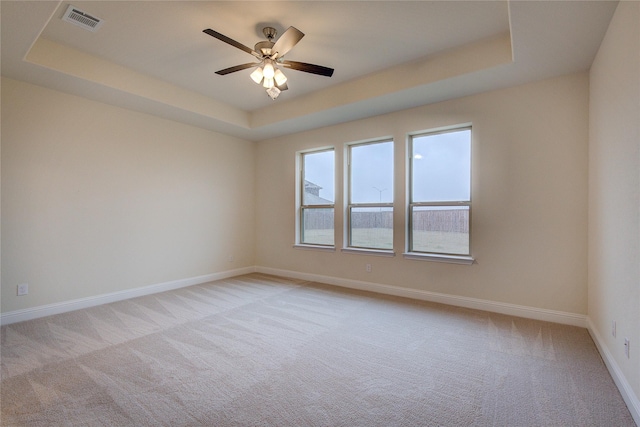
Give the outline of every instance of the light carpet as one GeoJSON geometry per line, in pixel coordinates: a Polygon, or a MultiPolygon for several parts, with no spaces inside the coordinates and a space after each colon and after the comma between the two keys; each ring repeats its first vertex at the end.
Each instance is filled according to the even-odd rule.
{"type": "Polygon", "coordinates": [[[1,327],[1,413],[3,426],[470,426],[635,426],[633,421],[586,329],[344,289],[320,284],[258,274],[252,274],[1,327]]]}

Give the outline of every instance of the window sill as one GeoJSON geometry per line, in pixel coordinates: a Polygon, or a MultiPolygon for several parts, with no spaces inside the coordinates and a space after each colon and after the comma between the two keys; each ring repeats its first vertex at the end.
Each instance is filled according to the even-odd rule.
{"type": "Polygon", "coordinates": [[[323,246],[319,245],[299,244],[295,244],[292,246],[296,249],[309,250],[323,251],[328,252],[335,252],[335,246],[323,246]]]}
{"type": "Polygon", "coordinates": [[[386,257],[395,257],[395,253],[391,250],[364,249],[362,248],[343,248],[340,252],[347,253],[365,255],[379,256],[386,257]]]}
{"type": "Polygon", "coordinates": [[[433,254],[426,254],[410,252],[408,253],[404,253],[403,256],[405,259],[427,261],[460,264],[466,265],[470,265],[474,263],[475,259],[470,256],[441,255],[433,254]]]}

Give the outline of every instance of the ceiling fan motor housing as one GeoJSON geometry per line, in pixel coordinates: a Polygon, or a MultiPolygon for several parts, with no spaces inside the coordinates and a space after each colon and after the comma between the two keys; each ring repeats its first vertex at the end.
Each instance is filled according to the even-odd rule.
{"type": "Polygon", "coordinates": [[[262,41],[255,44],[254,50],[263,54],[267,56],[271,55],[271,50],[275,43],[271,41],[262,41]]]}
{"type": "Polygon", "coordinates": [[[276,34],[277,36],[277,31],[275,28],[271,27],[264,27],[263,29],[263,33],[268,40],[270,41],[275,38],[276,34]]]}

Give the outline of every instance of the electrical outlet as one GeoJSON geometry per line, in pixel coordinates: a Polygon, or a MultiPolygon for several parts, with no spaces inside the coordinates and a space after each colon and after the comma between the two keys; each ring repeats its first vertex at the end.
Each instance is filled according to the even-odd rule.
{"type": "Polygon", "coordinates": [[[612,327],[611,332],[613,337],[616,337],[616,332],[617,334],[616,327],[616,322],[614,319],[612,322],[612,327]]]}
{"type": "Polygon", "coordinates": [[[630,357],[629,350],[630,352],[629,346],[630,348],[630,343],[629,339],[625,337],[624,342],[624,348],[625,354],[627,357],[628,358],[630,357]]]}
{"type": "Polygon", "coordinates": [[[17,296],[23,296],[28,294],[28,284],[26,283],[22,284],[17,285],[17,296]]]}
{"type": "Polygon", "coordinates": [[[372,265],[370,264],[366,264],[365,267],[365,271],[368,272],[372,272],[372,265]]]}

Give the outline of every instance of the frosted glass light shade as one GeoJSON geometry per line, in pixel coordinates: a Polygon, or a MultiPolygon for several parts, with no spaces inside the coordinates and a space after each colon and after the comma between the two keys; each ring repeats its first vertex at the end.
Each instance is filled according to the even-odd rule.
{"type": "Polygon", "coordinates": [[[284,74],[280,69],[276,69],[274,75],[274,79],[277,85],[280,86],[284,84],[287,80],[287,78],[284,74]]]}
{"type": "Polygon", "coordinates": [[[253,71],[250,75],[251,79],[257,84],[260,84],[263,78],[263,71],[261,67],[258,67],[257,69],[253,71]]]}
{"type": "Polygon", "coordinates": [[[266,59],[263,71],[264,78],[273,79],[274,77],[275,71],[273,65],[270,60],[266,59]]]}
{"type": "Polygon", "coordinates": [[[274,79],[272,78],[268,78],[265,76],[263,83],[263,87],[269,89],[273,87],[274,87],[274,79]]]}

